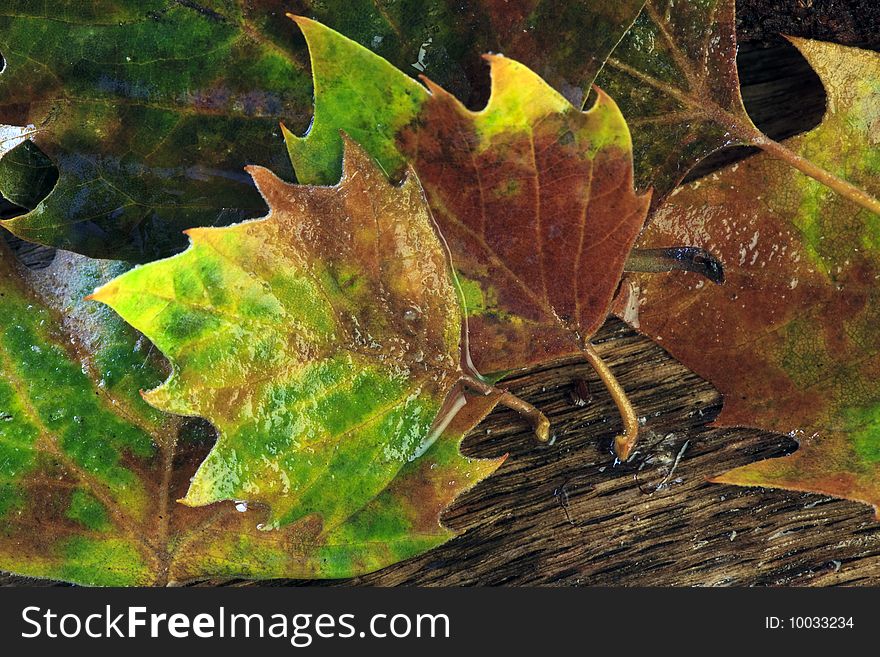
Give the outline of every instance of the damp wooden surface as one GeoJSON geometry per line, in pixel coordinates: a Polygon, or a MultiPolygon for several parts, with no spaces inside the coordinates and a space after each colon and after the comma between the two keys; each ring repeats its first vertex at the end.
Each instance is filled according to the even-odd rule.
{"type": "MultiPolygon", "coordinates": [[[[345,582],[272,581],[259,585],[544,585],[707,586],[880,584],[880,526],[867,506],[817,495],[777,490],[739,488],[708,483],[711,476],[759,459],[783,456],[797,447],[792,439],[751,429],[721,430],[710,427],[723,402],[713,387],[683,368],[659,347],[615,320],[610,320],[594,339],[597,347],[629,393],[640,417],[646,418],[638,450],[627,464],[616,464],[610,445],[621,423],[613,403],[586,362],[571,361],[531,371],[506,381],[512,391],[544,410],[553,422],[555,441],[550,447],[536,444],[526,424],[511,411],[499,408],[466,439],[463,451],[474,457],[510,456],[497,473],[461,497],[446,515],[446,523],[463,534],[427,555],[345,582]],[[570,394],[579,379],[586,381],[591,399],[579,407],[570,394]]],[[[739,59],[744,94],[750,114],[767,133],[779,140],[819,123],[825,97],[816,77],[795,51],[772,34],[779,32],[878,49],[880,45],[880,10],[869,0],[833,1],[753,0],[738,3],[741,47],[739,59]]],[[[695,171],[697,177],[749,152],[743,150],[714,157],[695,171]]],[[[37,264],[48,253],[21,245],[21,256],[37,264]]],[[[15,576],[0,576],[0,584],[35,583],[15,576]]],[[[210,581],[203,584],[256,585],[241,581],[210,581]]]]}

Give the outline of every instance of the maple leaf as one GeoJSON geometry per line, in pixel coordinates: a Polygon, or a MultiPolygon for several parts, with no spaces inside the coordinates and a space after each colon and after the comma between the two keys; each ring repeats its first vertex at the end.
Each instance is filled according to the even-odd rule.
{"type": "MultiPolygon", "coordinates": [[[[723,287],[704,286],[687,273],[635,277],[641,290],[640,331],[656,340],[685,365],[717,386],[724,396],[724,407],[716,423],[721,426],[751,426],[794,435],[801,445],[793,455],[748,465],[720,476],[715,481],[745,485],[761,485],[817,492],[862,501],[880,508],[880,453],[876,442],[880,403],[880,363],[877,322],[880,305],[877,282],[880,271],[880,245],[876,215],[766,154],[760,154],[678,191],[658,211],[639,244],[647,247],[684,241],[707,248],[723,260],[727,281],[723,287]]],[[[878,127],[880,100],[880,57],[875,53],[820,42],[791,39],[822,79],[829,99],[825,117],[815,130],[785,142],[794,154],[860,185],[868,195],[879,193],[878,127]]]]}
{"type": "Polygon", "coordinates": [[[189,3],[103,1],[71,3],[47,9],[45,3],[23,2],[0,10],[0,49],[6,62],[0,80],[0,123],[26,127],[27,145],[9,139],[0,150],[0,192],[30,211],[3,222],[5,227],[25,239],[91,255],[145,261],[182,247],[182,229],[194,226],[234,222],[263,213],[262,200],[241,168],[248,163],[263,163],[286,174],[290,167],[279,156],[278,116],[297,123],[307,120],[310,83],[302,63],[287,41],[262,36],[259,26],[267,21],[257,9],[266,2],[249,3],[257,16],[248,15],[242,3],[208,2],[200,11],[189,3]],[[230,147],[227,135],[236,135],[235,147],[230,147]]]}
{"type": "Polygon", "coordinates": [[[634,24],[615,50],[596,81],[614,96],[634,130],[634,155],[639,187],[654,189],[653,204],[657,205],[674,189],[693,165],[719,148],[745,141],[731,133],[730,123],[739,122],[754,129],[742,103],[736,61],[735,1],[729,0],[705,0],[675,3],[667,0],[652,0],[647,3],[634,24]]]}
{"type": "Polygon", "coordinates": [[[0,568],[22,574],[99,585],[161,584],[213,576],[276,577],[345,577],[373,570],[431,549],[455,535],[440,524],[440,515],[457,495],[493,472],[503,459],[470,461],[458,452],[462,438],[504,397],[501,393],[464,397],[455,387],[460,315],[444,257],[415,180],[395,189],[356,151],[348,158],[351,174],[336,190],[289,188],[264,170],[253,170],[274,209],[269,218],[226,229],[196,229],[192,248],[175,258],[133,270],[103,285],[96,294],[150,333],[172,359],[172,377],[145,397],[177,412],[203,412],[220,426],[221,436],[215,447],[205,426],[148,407],[137,391],[157,386],[166,374],[164,362],[146,341],[106,307],[78,300],[125,267],[64,254],[42,276],[17,267],[5,246],[0,246],[0,491],[0,568]],[[318,249],[332,249],[340,258],[308,262],[318,249]],[[308,210],[325,212],[320,225],[309,224],[308,210]],[[190,508],[227,498],[239,501],[190,508]]]}
{"type": "Polygon", "coordinates": [[[613,3],[560,3],[548,0],[523,0],[500,11],[492,1],[471,0],[450,9],[445,2],[388,4],[345,0],[286,4],[273,0],[179,2],[114,0],[68,3],[47,9],[46,3],[24,0],[0,9],[0,47],[5,63],[0,80],[0,193],[27,211],[2,223],[21,238],[94,256],[145,262],[177,251],[186,245],[181,230],[195,226],[225,225],[261,215],[266,209],[242,166],[260,163],[287,177],[291,174],[277,127],[279,119],[304,130],[310,115],[312,88],[302,41],[280,10],[296,8],[341,25],[414,74],[426,69],[464,90],[472,84],[468,75],[482,49],[508,45],[574,95],[579,95],[638,12],[644,0],[613,3]],[[586,39],[571,30],[567,39],[559,38],[555,29],[561,24],[603,26],[586,39]]]}
{"type": "Polygon", "coordinates": [[[427,88],[402,74],[384,60],[327,27],[308,19],[295,16],[310,46],[316,91],[315,120],[304,139],[284,130],[298,179],[325,184],[337,178],[341,128],[353,136],[390,172],[399,172],[407,161],[417,172],[441,231],[447,242],[465,294],[470,357],[479,372],[500,373],[582,353],[607,381],[627,421],[627,433],[632,441],[636,432],[634,415],[616,381],[589,344],[589,338],[604,323],[631,247],[643,225],[649,197],[636,195],[632,183],[631,141],[626,124],[615,103],[602,92],[589,112],[580,112],[523,64],[501,56],[487,56],[491,69],[492,90],[487,106],[477,113],[467,109],[450,94],[426,79],[427,88]]]}
{"type": "Polygon", "coordinates": [[[880,200],[840,174],[826,169],[769,138],[754,126],[744,108],[740,94],[736,60],[735,0],[701,0],[693,2],[675,2],[671,0],[650,0],[608,61],[596,81],[617,100],[635,133],[634,153],[639,187],[654,189],[652,204],[656,208],[678,184],[695,163],[720,148],[736,144],[755,146],[826,185],[872,212],[880,213],[880,200]]]}
{"type": "Polygon", "coordinates": [[[287,185],[265,169],[249,169],[271,210],[267,218],[222,229],[188,230],[193,245],[178,257],[138,268],[98,290],[93,297],[113,307],[126,321],[145,334],[171,360],[175,373],[163,386],[147,394],[148,402],[170,413],[208,418],[221,432],[217,445],[197,473],[184,502],[195,506],[239,498],[269,506],[271,527],[291,523],[320,510],[325,524],[333,527],[382,490],[402,466],[422,449],[442,404],[459,379],[460,310],[441,246],[434,234],[418,181],[412,176],[396,189],[356,146],[348,146],[344,174],[336,188],[287,185]]]}

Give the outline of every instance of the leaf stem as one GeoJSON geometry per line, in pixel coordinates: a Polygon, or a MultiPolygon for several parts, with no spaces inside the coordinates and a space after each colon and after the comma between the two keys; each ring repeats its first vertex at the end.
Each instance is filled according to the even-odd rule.
{"type": "Polygon", "coordinates": [[[880,216],[880,200],[849,182],[792,151],[783,145],[770,138],[748,121],[744,121],[717,106],[712,106],[709,113],[715,121],[730,128],[731,132],[748,144],[758,147],[771,156],[784,162],[831,189],[852,202],[880,216]]]}
{"type": "Polygon", "coordinates": [[[497,403],[517,412],[529,422],[537,439],[542,442],[549,442],[549,435],[550,423],[548,419],[540,410],[506,390],[491,385],[472,376],[465,374],[460,379],[471,389],[484,395],[495,394],[501,394],[497,403]]]}
{"type": "Polygon", "coordinates": [[[632,249],[625,264],[624,271],[629,272],[652,273],[668,272],[677,270],[694,272],[717,284],[724,283],[724,272],[722,263],[709,252],[699,247],[675,246],[666,248],[652,249],[632,249]]]}
{"type": "Polygon", "coordinates": [[[614,376],[607,364],[603,361],[591,343],[586,342],[582,348],[583,353],[586,359],[594,369],[602,381],[615,403],[623,421],[624,431],[615,437],[614,444],[615,453],[623,462],[628,459],[638,439],[638,419],[634,410],[624,389],[614,376]]]}
{"type": "Polygon", "coordinates": [[[760,133],[760,137],[756,136],[753,143],[772,156],[789,164],[803,173],[828,187],[854,203],[880,216],[880,200],[845,180],[818,166],[809,160],[795,153],[779,143],[760,133]]]}
{"type": "Polygon", "coordinates": [[[749,119],[740,117],[702,96],[693,96],[642,72],[612,57],[607,60],[609,65],[674,98],[698,114],[702,114],[715,123],[726,128],[745,145],[753,145],[825,185],[849,200],[874,213],[880,214],[880,200],[845,180],[795,153],[781,144],[768,137],[753,125],[749,119]]]}

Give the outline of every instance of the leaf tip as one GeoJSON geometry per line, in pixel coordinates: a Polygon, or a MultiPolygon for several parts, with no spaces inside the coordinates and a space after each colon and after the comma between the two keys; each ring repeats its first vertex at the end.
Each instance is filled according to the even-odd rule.
{"type": "MultiPolygon", "coordinates": [[[[264,167],[259,165],[247,165],[243,168],[247,173],[253,177],[255,176],[274,175],[271,171],[264,167]]],[[[188,229],[183,232],[187,234],[192,230],[188,229]]]]}
{"type": "Polygon", "coordinates": [[[144,401],[155,408],[171,413],[175,412],[168,402],[168,397],[166,392],[167,383],[151,390],[138,390],[139,394],[144,401]]]}
{"type": "Polygon", "coordinates": [[[248,165],[244,169],[251,177],[260,193],[263,197],[270,208],[278,206],[283,200],[283,189],[288,185],[269,169],[258,165],[248,165]]]}
{"type": "Polygon", "coordinates": [[[368,172],[376,169],[381,170],[390,181],[390,178],[381,166],[367,151],[363,146],[356,141],[344,130],[339,130],[339,134],[343,144],[342,173],[342,180],[350,180],[360,172],[368,172]]]}
{"type": "Polygon", "coordinates": [[[188,499],[189,495],[180,498],[178,498],[174,501],[177,503],[190,508],[196,508],[201,505],[194,503],[188,499]]]}
{"type": "Polygon", "coordinates": [[[309,45],[310,55],[311,56],[312,39],[314,36],[316,44],[321,32],[334,34],[335,31],[319,22],[308,17],[290,12],[286,12],[285,16],[297,24],[306,40],[309,45]]]}
{"type": "Polygon", "coordinates": [[[489,64],[492,89],[491,90],[494,94],[498,87],[504,84],[509,83],[509,79],[521,73],[523,68],[530,73],[532,71],[518,62],[501,54],[493,53],[483,53],[481,58],[489,64]]]}
{"type": "Polygon", "coordinates": [[[787,34],[781,33],[780,36],[796,47],[800,50],[802,46],[808,42],[808,40],[803,38],[787,34]]]}
{"type": "Polygon", "coordinates": [[[216,227],[204,226],[202,227],[194,227],[184,230],[183,234],[189,238],[191,244],[197,244],[203,236],[204,234],[216,230],[216,227]]]}
{"type": "Polygon", "coordinates": [[[755,476],[748,465],[732,469],[714,476],[707,478],[708,483],[730,485],[748,487],[758,487],[766,485],[768,483],[755,476]]]}
{"type": "Polygon", "coordinates": [[[302,140],[305,138],[297,135],[287,128],[284,122],[279,122],[279,126],[282,132],[282,137],[289,146],[291,140],[302,140]]]}
{"type": "Polygon", "coordinates": [[[304,25],[311,25],[317,22],[304,16],[296,14],[292,12],[286,12],[285,16],[293,21],[302,27],[304,25]]]}
{"type": "Polygon", "coordinates": [[[84,301],[94,301],[103,303],[109,305],[109,302],[118,294],[119,286],[116,280],[114,280],[93,290],[94,291],[83,298],[84,301]]]}
{"type": "Polygon", "coordinates": [[[596,94],[596,100],[594,106],[606,104],[614,101],[602,88],[595,84],[592,84],[591,87],[592,91],[596,94]]]}
{"type": "Polygon", "coordinates": [[[448,93],[439,85],[432,80],[427,76],[423,74],[419,74],[418,78],[427,88],[429,92],[433,95],[444,95],[448,93]]]}
{"type": "Polygon", "coordinates": [[[510,455],[508,452],[498,457],[479,460],[485,462],[483,463],[482,476],[485,478],[495,473],[508,459],[510,455]]]}
{"type": "MultiPolygon", "coordinates": [[[[618,121],[625,124],[625,118],[620,110],[618,105],[612,96],[611,96],[598,86],[594,84],[590,86],[596,95],[596,99],[591,108],[584,113],[588,113],[598,109],[602,109],[613,112],[618,117],[618,121]]],[[[627,132],[629,132],[629,128],[627,124],[627,132]]]]}

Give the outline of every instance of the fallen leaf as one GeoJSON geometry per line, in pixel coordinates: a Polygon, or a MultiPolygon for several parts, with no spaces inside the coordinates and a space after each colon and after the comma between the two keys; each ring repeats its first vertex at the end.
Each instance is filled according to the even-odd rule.
{"type": "Polygon", "coordinates": [[[305,18],[296,18],[310,46],[316,92],[315,120],[304,139],[286,131],[288,146],[299,180],[327,184],[339,178],[340,128],[356,138],[394,176],[409,162],[422,182],[434,215],[449,246],[466,299],[470,353],[477,370],[487,373],[504,372],[583,352],[591,335],[603,324],[632,244],[643,224],[649,198],[635,194],[632,185],[631,141],[626,124],[615,103],[602,92],[589,112],[580,112],[524,65],[502,56],[486,56],[491,68],[492,93],[485,109],[473,113],[433,82],[424,87],[401,73],[387,62],[329,28],[305,18]]]}
{"type": "Polygon", "coordinates": [[[3,222],[4,226],[24,239],[96,256],[144,261],[173,252],[183,246],[182,230],[191,226],[230,223],[264,213],[262,200],[241,168],[248,163],[262,163],[285,174],[290,170],[280,154],[279,116],[298,125],[307,123],[311,85],[303,62],[287,41],[263,35],[267,2],[262,0],[243,8],[243,3],[189,3],[101,1],[72,3],[47,10],[45,3],[24,2],[0,11],[0,50],[6,62],[0,80],[0,123],[27,127],[33,146],[20,145],[0,159],[0,192],[30,211],[3,222]],[[40,164],[37,180],[32,174],[34,160],[40,164]]]}
{"type": "Polygon", "coordinates": [[[137,394],[138,387],[161,381],[161,369],[148,352],[140,350],[133,331],[108,311],[90,317],[87,309],[74,301],[81,288],[103,275],[100,266],[78,261],[58,262],[40,276],[19,267],[5,245],[0,243],[0,423],[0,467],[2,471],[0,502],[0,568],[18,573],[95,584],[148,583],[162,567],[152,560],[142,535],[157,536],[165,505],[154,485],[161,476],[161,460],[158,444],[174,436],[178,428],[144,403],[137,394]],[[61,278],[70,290],[58,290],[54,279],[61,278]]]}
{"type": "Polygon", "coordinates": [[[460,440],[496,405],[500,394],[465,397],[455,387],[460,317],[444,258],[415,180],[395,189],[356,151],[346,189],[300,189],[283,184],[265,170],[254,170],[274,208],[271,217],[225,229],[199,229],[192,234],[194,247],[179,256],[131,271],[105,284],[122,266],[64,254],[43,274],[25,271],[0,244],[0,517],[0,568],[20,574],[97,585],[153,585],[215,576],[272,577],[346,577],[373,570],[426,551],[455,535],[440,524],[440,515],[457,495],[493,472],[502,460],[469,460],[459,453],[460,440]],[[144,403],[137,391],[157,386],[167,373],[157,351],[106,307],[78,300],[98,283],[105,283],[96,294],[154,333],[157,344],[171,355],[172,377],[145,397],[176,412],[203,412],[222,429],[217,445],[205,424],[161,413],[144,403]],[[333,240],[335,252],[361,253],[365,260],[308,260],[333,240]],[[329,214],[317,228],[301,212],[307,206],[334,213],[337,231],[328,235],[329,214]],[[264,280],[254,274],[281,250],[285,254],[264,280]],[[350,330],[350,342],[323,342],[350,330]],[[296,415],[285,403],[301,394],[296,415]],[[170,276],[144,280],[163,269],[170,276]],[[284,225],[291,233],[273,242],[284,225]],[[403,211],[415,213],[396,225],[403,211]]]}
{"type": "MultiPolygon", "coordinates": [[[[680,242],[703,247],[723,260],[727,282],[721,286],[704,285],[694,274],[673,273],[636,276],[641,292],[640,329],[692,370],[715,384],[724,396],[724,407],[716,423],[720,426],[751,426],[796,436],[801,446],[792,456],[758,462],[724,474],[716,481],[746,485],[760,485],[825,493],[880,506],[880,453],[876,441],[880,410],[880,342],[878,336],[880,257],[878,217],[767,154],[760,154],[677,191],[657,212],[639,244],[648,248],[680,242]]],[[[785,142],[791,152],[858,184],[869,194],[877,194],[880,169],[880,54],[826,43],[791,39],[823,80],[828,98],[827,112],[819,128],[785,142]]]]}
{"type": "Polygon", "coordinates": [[[161,387],[146,394],[149,403],[168,412],[207,418],[220,430],[219,442],[197,473],[183,502],[197,507],[222,500],[244,499],[270,506],[269,526],[276,527],[320,512],[326,526],[335,526],[389,484],[401,466],[422,450],[441,406],[459,379],[461,316],[443,250],[434,233],[418,182],[413,175],[397,189],[358,147],[349,145],[345,159],[345,174],[335,188],[288,185],[264,169],[249,169],[271,210],[265,219],[221,229],[188,230],[193,246],[177,257],[138,268],[98,290],[93,298],[109,305],[154,343],[173,362],[174,375],[161,387]]]}
{"type": "Polygon", "coordinates": [[[880,199],[864,190],[858,183],[822,167],[816,161],[800,157],[790,149],[766,136],[753,125],[742,104],[736,64],[735,0],[701,0],[697,2],[675,2],[671,0],[653,0],[648,2],[633,27],[610,58],[599,80],[620,103],[624,114],[636,131],[638,142],[635,147],[636,170],[640,172],[639,184],[654,188],[653,207],[657,207],[683,178],[689,169],[705,156],[722,147],[737,144],[755,146],[827,186],[873,213],[880,213],[880,199]]]}

